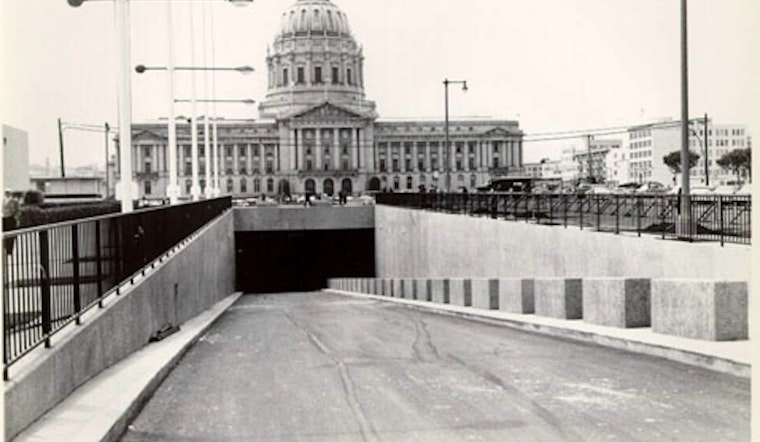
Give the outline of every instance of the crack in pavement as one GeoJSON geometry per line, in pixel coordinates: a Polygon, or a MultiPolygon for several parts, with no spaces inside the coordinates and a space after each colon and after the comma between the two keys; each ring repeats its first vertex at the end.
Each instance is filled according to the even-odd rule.
{"type": "Polygon", "coordinates": [[[558,433],[563,440],[574,441],[584,440],[580,434],[566,430],[559,421],[552,413],[537,402],[515,387],[509,384],[496,375],[489,371],[470,364],[452,354],[447,355],[449,359],[459,364],[477,376],[488,382],[493,384],[510,393],[518,399],[516,405],[531,411],[558,433]]]}
{"type": "Polygon", "coordinates": [[[376,432],[371,423],[364,413],[358,399],[355,386],[349,372],[347,365],[331,351],[329,347],[320,340],[316,335],[294,319],[291,315],[284,311],[282,311],[283,316],[295,327],[305,334],[311,343],[337,367],[347,404],[351,410],[356,422],[359,427],[363,441],[372,442],[379,440],[376,432]]]}

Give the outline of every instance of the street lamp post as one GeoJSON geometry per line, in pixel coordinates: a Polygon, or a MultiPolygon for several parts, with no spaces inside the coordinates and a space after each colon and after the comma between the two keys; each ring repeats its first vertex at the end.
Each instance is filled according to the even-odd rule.
{"type": "Polygon", "coordinates": [[[692,232],[692,225],[690,207],[690,182],[689,153],[689,127],[688,104],[688,59],[687,0],[681,0],[681,27],[680,31],[681,45],[681,162],[682,168],[681,187],[682,191],[681,208],[681,218],[677,224],[681,229],[677,229],[677,235],[691,238],[692,232]]]}
{"type": "MultiPolygon", "coordinates": [[[[120,187],[120,194],[122,213],[128,213],[133,211],[133,202],[131,148],[131,124],[132,120],[131,105],[130,61],[131,57],[130,40],[130,27],[129,0],[111,0],[114,2],[117,56],[117,94],[119,131],[119,144],[120,152],[119,157],[121,182],[120,187]]],[[[237,6],[245,6],[255,0],[225,0],[237,6]]],[[[79,7],[86,1],[93,0],[66,0],[71,7],[79,7]]]]}
{"type": "Polygon", "coordinates": [[[445,171],[446,174],[445,179],[446,192],[451,192],[451,174],[450,172],[451,168],[449,130],[449,109],[448,88],[449,84],[461,84],[463,85],[462,89],[465,93],[468,89],[466,80],[450,80],[446,79],[443,81],[445,92],[445,123],[444,127],[445,131],[445,162],[446,160],[445,171]]]}

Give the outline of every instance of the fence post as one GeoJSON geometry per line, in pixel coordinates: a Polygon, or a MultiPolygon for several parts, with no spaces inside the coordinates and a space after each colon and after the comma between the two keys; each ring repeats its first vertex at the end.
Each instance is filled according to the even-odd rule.
{"type": "Polygon", "coordinates": [[[103,283],[102,258],[101,245],[101,227],[100,220],[95,221],[95,243],[96,261],[97,283],[97,294],[99,302],[98,303],[101,308],[103,307],[103,291],[102,287],[103,283]]]}
{"type": "Polygon", "coordinates": [[[723,198],[720,194],[718,197],[719,225],[720,237],[720,243],[722,248],[724,245],[724,228],[723,205],[723,198]]]}
{"type": "Polygon", "coordinates": [[[567,202],[567,197],[568,195],[563,193],[562,195],[563,205],[563,211],[564,227],[567,228],[567,223],[568,219],[567,214],[568,209],[567,202]]]}
{"type": "Polygon", "coordinates": [[[594,195],[592,196],[596,201],[596,215],[597,227],[597,231],[601,231],[601,204],[600,206],[601,195],[594,195]]]}
{"type": "Polygon", "coordinates": [[[634,196],[636,204],[636,208],[637,214],[636,213],[637,233],[638,237],[642,236],[641,235],[641,200],[640,196],[634,196]]]}
{"type": "Polygon", "coordinates": [[[45,336],[45,347],[50,349],[51,315],[51,289],[49,276],[50,262],[48,235],[48,230],[43,230],[39,232],[39,250],[40,266],[39,270],[40,274],[41,294],[42,326],[43,336],[45,336]]]}
{"type": "Polygon", "coordinates": [[[81,324],[80,314],[81,310],[81,298],[80,275],[79,239],[78,230],[78,223],[71,224],[72,261],[73,275],[73,297],[75,321],[77,325],[81,324]]]}
{"type": "Polygon", "coordinates": [[[615,234],[619,234],[620,211],[620,204],[619,195],[617,194],[615,195],[616,211],[616,217],[615,234]]]}
{"type": "Polygon", "coordinates": [[[580,227],[581,230],[583,230],[584,224],[583,210],[584,210],[585,195],[583,194],[578,194],[577,197],[579,204],[580,227]]]}
{"type": "MultiPolygon", "coordinates": [[[[666,236],[664,211],[663,206],[663,196],[657,196],[659,202],[658,205],[660,211],[660,215],[659,217],[663,225],[661,231],[662,229],[662,239],[665,239],[666,236]]],[[[677,205],[677,210],[681,211],[680,210],[681,203],[680,202],[680,193],[679,193],[677,205]]],[[[676,216],[673,223],[674,225],[674,232],[675,234],[677,220],[677,216],[676,216]]]]}

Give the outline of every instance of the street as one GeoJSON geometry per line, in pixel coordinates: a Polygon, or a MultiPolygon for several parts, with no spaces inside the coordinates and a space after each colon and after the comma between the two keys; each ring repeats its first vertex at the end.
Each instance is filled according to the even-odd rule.
{"type": "Polygon", "coordinates": [[[316,292],[241,297],[183,358],[130,426],[122,441],[193,440],[417,441],[474,440],[495,441],[634,441],[750,441],[750,381],[656,358],[411,309],[397,304],[316,292]]]}

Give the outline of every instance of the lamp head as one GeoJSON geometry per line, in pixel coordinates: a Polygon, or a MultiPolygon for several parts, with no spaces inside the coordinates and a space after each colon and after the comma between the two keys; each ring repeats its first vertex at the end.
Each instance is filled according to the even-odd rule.
{"type": "Polygon", "coordinates": [[[140,74],[141,74],[145,72],[146,68],[144,65],[138,65],[135,67],[135,71],[140,74]]]}
{"type": "Polygon", "coordinates": [[[463,82],[463,86],[462,88],[463,92],[467,92],[468,91],[467,82],[465,81],[463,82]]]}
{"type": "Polygon", "coordinates": [[[81,6],[84,1],[85,0],[67,0],[68,4],[72,7],[77,7],[81,6]]]}
{"type": "Polygon", "coordinates": [[[235,69],[235,70],[245,75],[254,72],[254,68],[246,65],[247,66],[243,66],[236,68],[235,69]]]}
{"type": "Polygon", "coordinates": [[[227,0],[235,6],[241,7],[246,6],[250,3],[253,3],[254,0],[227,0]]]}

